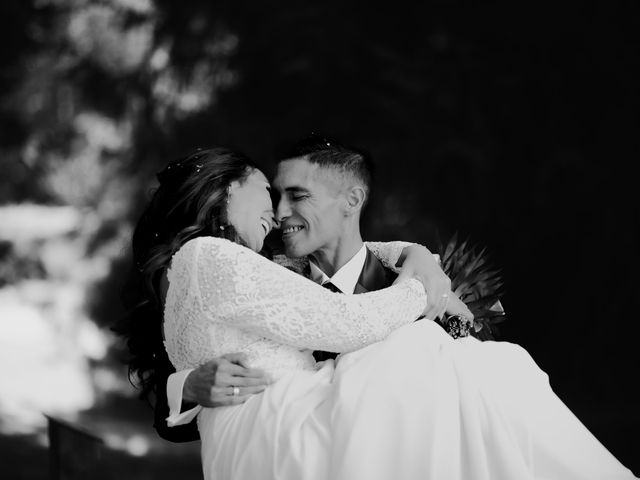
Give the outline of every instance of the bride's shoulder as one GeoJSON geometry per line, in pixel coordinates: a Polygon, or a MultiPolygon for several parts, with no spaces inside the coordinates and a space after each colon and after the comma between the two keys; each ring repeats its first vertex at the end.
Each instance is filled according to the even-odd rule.
{"type": "Polygon", "coordinates": [[[208,236],[203,236],[186,241],[174,255],[174,259],[182,256],[189,257],[204,255],[211,255],[222,258],[229,256],[236,257],[239,255],[256,256],[260,256],[251,250],[235,242],[223,238],[208,236]]]}

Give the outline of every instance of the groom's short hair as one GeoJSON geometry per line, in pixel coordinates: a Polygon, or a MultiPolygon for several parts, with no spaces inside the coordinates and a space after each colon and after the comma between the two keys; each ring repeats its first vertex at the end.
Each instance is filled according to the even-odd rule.
{"type": "Polygon", "coordinates": [[[363,150],[344,145],[334,139],[316,134],[313,134],[280,151],[276,159],[277,163],[303,157],[312,164],[335,170],[340,174],[349,174],[361,183],[366,193],[368,200],[373,179],[373,163],[370,156],[363,150]]]}

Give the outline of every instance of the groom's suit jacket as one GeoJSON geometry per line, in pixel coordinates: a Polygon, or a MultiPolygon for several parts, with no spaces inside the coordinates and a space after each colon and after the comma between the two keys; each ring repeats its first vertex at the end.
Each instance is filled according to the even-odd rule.
{"type": "MultiPolygon", "coordinates": [[[[188,424],[172,427],[167,426],[166,419],[169,415],[169,410],[166,392],[166,385],[169,375],[175,371],[166,354],[164,348],[161,344],[158,351],[163,353],[156,355],[156,366],[155,373],[157,380],[157,385],[154,428],[163,439],[175,442],[183,442],[199,440],[199,435],[195,420],[188,424]]],[[[386,268],[371,251],[367,249],[365,262],[353,293],[358,294],[382,289],[391,285],[398,275],[386,268]]],[[[335,358],[337,354],[328,352],[315,351],[314,356],[318,362],[330,358],[335,358]]],[[[299,273],[309,277],[309,268],[307,262],[299,273]]]]}

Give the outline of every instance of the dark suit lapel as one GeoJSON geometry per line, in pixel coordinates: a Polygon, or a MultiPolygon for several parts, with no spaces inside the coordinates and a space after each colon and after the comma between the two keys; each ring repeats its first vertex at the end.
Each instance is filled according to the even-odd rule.
{"type": "MultiPolygon", "coordinates": [[[[354,294],[359,294],[382,289],[390,286],[398,275],[385,267],[369,249],[365,249],[367,254],[363,268],[354,290],[354,294]]],[[[319,351],[315,351],[313,355],[318,362],[337,357],[335,353],[331,353],[319,351]]]]}
{"type": "Polygon", "coordinates": [[[367,247],[366,252],[367,254],[363,268],[354,290],[354,294],[366,293],[366,292],[379,290],[387,287],[391,285],[397,276],[395,273],[385,267],[371,251],[367,247]]]}

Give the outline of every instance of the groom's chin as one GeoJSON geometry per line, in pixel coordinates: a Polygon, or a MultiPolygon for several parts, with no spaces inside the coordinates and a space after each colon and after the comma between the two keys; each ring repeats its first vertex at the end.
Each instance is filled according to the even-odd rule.
{"type": "Polygon", "coordinates": [[[294,244],[289,244],[286,242],[284,242],[284,251],[286,256],[290,258],[298,258],[307,256],[309,253],[302,248],[298,245],[294,244]]]}

